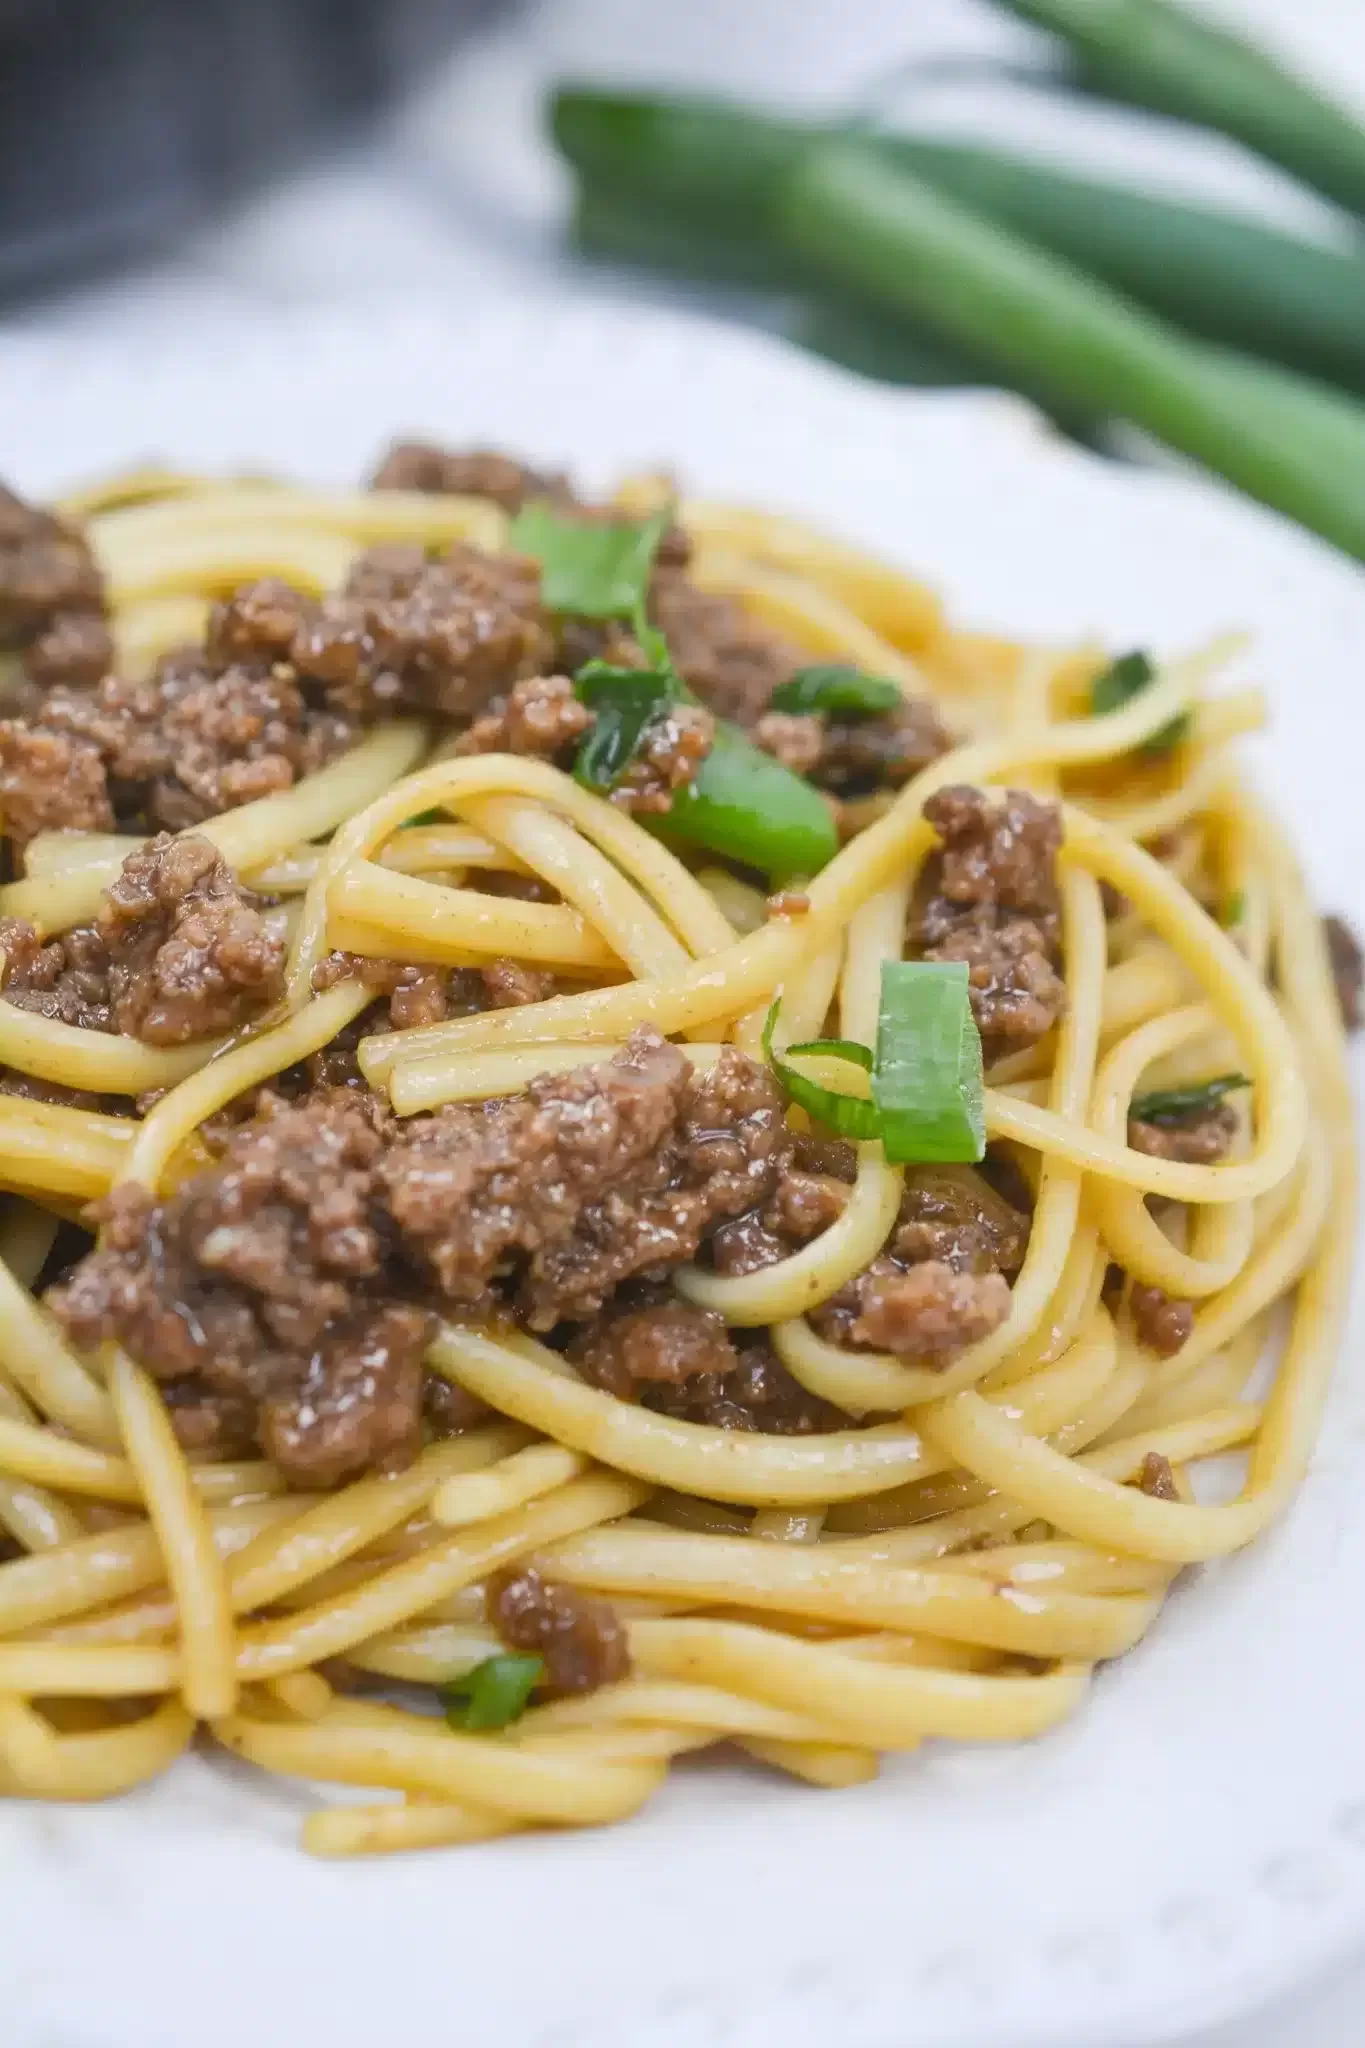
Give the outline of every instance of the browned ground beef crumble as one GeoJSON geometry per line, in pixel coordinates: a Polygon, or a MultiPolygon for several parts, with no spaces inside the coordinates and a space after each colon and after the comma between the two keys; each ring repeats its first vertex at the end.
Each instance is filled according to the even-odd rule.
{"type": "Polygon", "coordinates": [[[628,1677],[631,1669],[627,1631],[612,1605],[569,1586],[546,1580],[533,1568],[518,1568],[493,1575],[486,1589],[486,1617],[510,1649],[542,1656],[545,1666],[545,1690],[558,1697],[590,1692],[628,1677]]]}
{"type": "Polygon", "coordinates": [[[1037,1042],[1065,1009],[1065,990],[1060,973],[1060,917],[1055,864],[1061,841],[1060,807],[1017,790],[996,794],[957,784],[938,791],[924,804],[924,815],[942,841],[942,850],[927,862],[911,913],[907,938],[912,957],[968,964],[971,1002],[987,1061],[1037,1042]]]}
{"type": "Polygon", "coordinates": [[[515,513],[527,502],[539,498],[573,502],[566,478],[560,473],[539,472],[500,452],[484,450],[450,451],[421,441],[397,441],[388,449],[371,476],[369,488],[483,497],[493,500],[509,513],[515,513]]]}
{"type": "Polygon", "coordinates": [[[38,684],[95,682],[114,658],[112,640],[105,621],[102,579],[87,544],[78,533],[48,512],[26,503],[0,484],[0,648],[21,649],[28,674],[38,684]]]}
{"type": "Polygon", "coordinates": [[[1139,1477],[1138,1484],[1141,1491],[1154,1498],[1167,1501],[1178,1501],[1180,1497],[1170,1462],[1162,1453],[1150,1452],[1144,1458],[1139,1477]]]}
{"type": "Polygon", "coordinates": [[[229,1031],[281,994],[284,941],[208,840],[193,834],[177,839],[164,835],[128,856],[117,881],[106,891],[94,924],[43,944],[22,920],[0,919],[0,946],[6,957],[3,998],[19,1007],[82,1029],[119,1033],[156,1045],[175,1045],[229,1031]]]}
{"type": "Polygon", "coordinates": [[[1164,1357],[1174,1356],[1189,1339],[1194,1327],[1194,1306],[1192,1302],[1169,1297],[1161,1288],[1133,1282],[1129,1296],[1135,1329],[1141,1342],[1164,1357]]]}
{"type": "Polygon", "coordinates": [[[1325,933],[1341,1017],[1346,1030],[1352,1032],[1360,1028],[1362,1021],[1362,994],[1365,989],[1365,952],[1350,925],[1342,917],[1331,915],[1324,919],[1325,933]]]}
{"type": "MultiPolygon", "coordinates": [[[[431,1313],[508,1314],[563,1344],[586,1379],[664,1412],[732,1427],[795,1431],[844,1427],[847,1417],[801,1390],[759,1337],[732,1336],[718,1317],[671,1299],[661,1284],[678,1264],[706,1251],[727,1271],[726,1238],[761,1263],[784,1254],[836,1216],[847,1193],[848,1149],[791,1137],[773,1077],[731,1049],[708,1074],[695,1071],[680,1049],[643,1030],[609,1063],[535,1081],[521,1096],[445,1108],[402,1124],[364,1087],[321,1084],[296,1103],[272,1089],[259,1092],[245,1121],[224,1120],[204,1134],[218,1161],[158,1203],[137,1188],[119,1188],[91,1211],[106,1237],[48,1298],[70,1334],[84,1348],[113,1337],[177,1392],[177,1420],[202,1444],[219,1426],[236,1446],[246,1426],[296,1483],[318,1485],[410,1455],[424,1401],[420,1360],[431,1313]]],[[[889,1250],[854,1287],[846,1334],[940,1363],[1006,1313],[1009,1295],[1001,1272],[1018,1267],[1028,1224],[976,1175],[934,1168],[913,1179],[889,1250]]]]}
{"type": "MultiPolygon", "coordinates": [[[[354,978],[388,1000],[387,1022],[395,1030],[429,1026],[456,1017],[546,1000],[556,990],[553,974],[509,958],[495,957],[479,968],[451,969],[333,951],[313,970],[312,987],[319,992],[354,978]]],[[[370,1033],[381,1027],[371,1018],[364,1027],[370,1033]]]]}
{"type": "Polygon", "coordinates": [[[1237,1111],[1224,1102],[1205,1114],[1180,1121],[1156,1123],[1130,1116],[1128,1127],[1128,1142],[1131,1147],[1147,1155],[1191,1164],[1214,1164],[1225,1157],[1238,1127],[1237,1111]]]}

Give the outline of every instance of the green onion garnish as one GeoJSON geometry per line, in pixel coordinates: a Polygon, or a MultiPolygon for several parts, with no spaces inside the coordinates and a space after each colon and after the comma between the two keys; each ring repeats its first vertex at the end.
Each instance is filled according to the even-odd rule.
{"type": "MultiPolygon", "coordinates": [[[[762,1046],[765,1058],[790,1100],[836,1134],[854,1140],[871,1140],[880,1134],[880,1119],[874,1102],[834,1091],[791,1068],[774,1050],[772,1040],[780,1005],[780,996],[770,1005],[762,1035],[762,1046]]],[[[789,1050],[853,1059],[870,1070],[873,1057],[869,1049],[850,1041],[810,1041],[789,1050]]]]}
{"type": "Polygon", "coordinates": [[[1245,891],[1239,889],[1230,896],[1225,905],[1221,921],[1225,929],[1234,929],[1244,922],[1247,908],[1245,891]]]}
{"type": "Polygon", "coordinates": [[[850,718],[879,715],[892,711],[902,702],[902,693],[894,681],[865,674],[851,665],[827,664],[804,667],[776,687],[769,701],[772,709],[795,714],[822,714],[850,718]]]}
{"type": "MultiPolygon", "coordinates": [[[[1156,668],[1147,653],[1137,650],[1116,658],[1092,684],[1091,707],[1093,715],[1104,715],[1122,708],[1156,679],[1156,668]]],[[[1169,752],[1188,738],[1191,722],[1189,712],[1181,712],[1150,736],[1139,749],[1144,755],[1159,755],[1169,752]]]]}
{"type": "Polygon", "coordinates": [[[979,1162],[986,1146],[982,1046],[970,1004],[969,970],[965,962],[887,962],[883,966],[876,1052],[872,1074],[872,1092],[881,1116],[881,1134],[887,1158],[893,1162],[979,1162]]]}
{"type": "Polygon", "coordinates": [[[510,524],[508,548],[536,559],[541,565],[543,602],[552,611],[602,619],[630,619],[642,613],[658,542],[670,522],[666,512],[641,522],[600,523],[564,515],[546,501],[537,500],[524,507],[510,524]]]}
{"type": "Polygon", "coordinates": [[[848,1040],[816,1040],[788,1047],[788,1055],[811,1054],[847,1060],[871,1074],[871,1101],[837,1092],[797,1072],[773,1051],[772,1038],[779,1007],[776,1001],[768,1013],[762,1040],[765,1055],[791,1100],[840,1135],[857,1139],[880,1138],[889,1162],[977,1163],[984,1155],[986,1142],[981,1040],[971,1012],[968,970],[965,963],[891,962],[883,965],[876,1050],[848,1040]]]}
{"type": "Polygon", "coordinates": [[[524,1713],[531,1693],[544,1677],[544,1660],[540,1656],[514,1653],[493,1654],[461,1676],[437,1688],[448,1725],[462,1731],[492,1730],[506,1728],[524,1713]]]}
{"type": "Polygon", "coordinates": [[[679,700],[671,676],[649,669],[624,669],[602,661],[591,661],[580,670],[575,682],[575,694],[596,713],[594,724],[582,742],[574,764],[575,779],[596,791],[609,791],[617,785],[639,749],[649,727],[679,700]]]}
{"type": "Polygon", "coordinates": [[[1214,1077],[1203,1083],[1162,1091],[1154,1091],[1134,1097],[1130,1105],[1130,1116],[1139,1121],[1161,1125],[1177,1125],[1195,1121],[1209,1114],[1228,1094],[1252,1086],[1251,1080],[1239,1072],[1214,1077]]]}

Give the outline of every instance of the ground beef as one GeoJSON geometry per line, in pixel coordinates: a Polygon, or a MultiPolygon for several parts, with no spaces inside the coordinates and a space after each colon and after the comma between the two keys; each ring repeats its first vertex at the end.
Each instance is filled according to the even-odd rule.
{"type": "Polygon", "coordinates": [[[817,715],[764,711],[753,724],[752,737],[756,745],[794,773],[809,776],[817,769],[825,750],[826,732],[825,721],[817,715]]]}
{"type": "Polygon", "coordinates": [[[1150,1497],[1166,1501],[1178,1501],[1180,1497],[1170,1462],[1162,1453],[1150,1452],[1144,1458],[1138,1481],[1139,1489],[1150,1497]]]}
{"type": "Polygon", "coordinates": [[[48,512],[28,504],[0,484],[0,647],[23,648],[29,673],[43,685],[60,681],[87,682],[97,679],[109,665],[114,650],[104,618],[102,578],[83,536],[48,512]]]}
{"type": "MultiPolygon", "coordinates": [[[[813,1326],[832,1342],[890,1350],[931,1365],[946,1364],[961,1349],[991,1332],[1009,1312],[1010,1292],[1005,1276],[1018,1270],[1028,1243],[1029,1221],[972,1169],[928,1166],[909,1170],[896,1224],[883,1254],[810,1314],[813,1326]]],[[[755,1271],[787,1256],[823,1231],[842,1213],[855,1165],[851,1147],[802,1139],[781,1163],[776,1189],[766,1205],[722,1227],[712,1239],[711,1256],[717,1271],[730,1276],[755,1271]]]]}
{"type": "Polygon", "coordinates": [[[423,1388],[422,1408],[425,1419],[434,1436],[444,1439],[462,1434],[488,1417],[491,1412],[485,1403],[463,1388],[434,1371],[428,1371],[423,1388]]]}
{"type": "Polygon", "coordinates": [[[1128,1143],[1132,1148],[1150,1156],[1194,1164],[1214,1164],[1225,1157],[1238,1128],[1236,1111],[1224,1102],[1203,1115],[1176,1122],[1151,1122],[1130,1116],[1128,1124],[1128,1143]]]}
{"type": "Polygon", "coordinates": [[[369,488],[490,498],[511,514],[534,498],[573,502],[566,478],[560,473],[539,472],[500,452],[484,450],[451,451],[432,444],[415,441],[398,441],[388,449],[369,481],[369,488]]]}
{"type": "Polygon", "coordinates": [[[1130,1290],[1130,1302],[1135,1328],[1140,1341],[1163,1357],[1173,1356],[1183,1347],[1194,1329],[1194,1310],[1192,1302],[1170,1298],[1161,1288],[1134,1282],[1130,1290]]]}
{"type": "Polygon", "coordinates": [[[126,857],[119,877],[105,894],[94,928],[108,955],[110,996],[116,1029],[153,1045],[174,1045],[233,1030],[251,1014],[277,998],[283,990],[284,939],[265,920],[255,898],[245,891],[211,842],[194,833],[177,839],[165,834],[126,857]]]}
{"type": "Polygon", "coordinates": [[[884,1254],[811,1313],[812,1326],[831,1341],[890,1352],[933,1367],[945,1366],[964,1348],[991,1334],[1010,1313],[1010,1287],[1001,1273],[958,1271],[937,1258],[907,1266],[884,1254]]]}
{"type": "Polygon", "coordinates": [[[289,787],[339,754],[356,736],[350,719],[309,700],[286,666],[225,658],[212,638],[207,650],[187,650],[165,658],[150,677],[135,680],[108,674],[93,690],[54,689],[47,694],[37,720],[0,723],[0,797],[8,834],[21,842],[43,829],[109,829],[114,822],[180,831],[210,816],[289,787]]]}
{"type": "Polygon", "coordinates": [[[1341,917],[1333,915],[1324,918],[1324,928],[1341,1017],[1347,1031],[1352,1032],[1360,1028],[1362,1021],[1362,993],[1365,988],[1365,952],[1350,925],[1341,917]]]}
{"type": "Polygon", "coordinates": [[[94,610],[69,610],[56,613],[50,624],[27,646],[24,666],[34,682],[42,686],[94,684],[111,669],[116,655],[112,634],[103,614],[94,610]]]}
{"type": "Polygon", "coordinates": [[[21,920],[5,919],[0,920],[0,948],[5,954],[4,999],[18,1007],[76,1028],[107,1032],[115,1029],[109,981],[109,957],[99,934],[91,927],[78,927],[47,943],[40,941],[32,926],[21,920]]]}
{"type": "MultiPolygon", "coordinates": [[[[333,951],[313,969],[312,987],[319,992],[353,978],[388,998],[388,1024],[395,1030],[429,1026],[455,1017],[545,1000],[555,991],[553,975],[510,958],[495,957],[478,969],[451,969],[333,951]]],[[[378,1029],[376,1022],[366,1022],[367,1033],[378,1029]]]]}
{"type": "Polygon", "coordinates": [[[723,1317],[664,1294],[634,1305],[615,1305],[573,1337],[567,1354],[584,1379],[625,1401],[638,1399],[642,1390],[654,1384],[679,1385],[698,1377],[716,1378],[734,1370],[739,1362],[723,1317]]]}
{"type": "Polygon", "coordinates": [[[83,1349],[114,1338],[162,1382],[185,1383],[251,1410],[253,1437],[297,1484],[328,1486],[369,1468],[399,1463],[415,1448],[423,1394],[420,1360],[429,1324],[420,1308],[388,1298],[383,1267],[392,1236],[376,1194],[375,1170],[388,1125],[387,1113],[372,1096],[322,1093],[296,1107],[276,1102],[229,1138],[220,1164],[182,1183],[163,1204],[135,1184],[117,1188],[90,1211],[104,1232],[101,1243],[47,1299],[69,1335],[83,1349]]]}
{"type": "Polygon", "coordinates": [[[516,684],[507,698],[495,698],[486,713],[476,719],[455,745],[456,754],[507,752],[553,760],[572,751],[593,723],[593,713],[575,695],[571,678],[560,675],[530,677],[516,684]]]}
{"type": "Polygon", "coordinates": [[[654,577],[650,605],[654,624],[664,633],[677,668],[704,703],[719,716],[751,728],[766,709],[773,690],[805,662],[801,651],[748,614],[734,598],[703,591],[680,571],[661,567],[654,577]]]}
{"type": "Polygon", "coordinates": [[[234,656],[283,662],[346,714],[368,720],[401,709],[435,712],[456,719],[471,719],[518,682],[553,667],[554,637],[540,603],[538,566],[522,557],[490,555],[458,542],[434,559],[417,544],[395,543],[375,547],[357,560],[341,592],[314,601],[271,579],[248,587],[216,616],[212,631],[218,647],[234,656]]]}
{"type": "Polygon", "coordinates": [[[0,1094],[66,1108],[98,1112],[111,1108],[117,1113],[126,1112],[126,1102],[120,1098],[105,1098],[93,1092],[73,1088],[8,1067],[0,1067],[0,1094]]]}
{"type": "Polygon", "coordinates": [[[519,1568],[494,1575],[486,1589],[487,1618],[508,1648],[544,1658],[546,1690],[557,1696],[584,1694],[627,1678],[631,1670],[627,1630],[609,1602],[544,1579],[532,1568],[519,1568]]]}
{"type": "Polygon", "coordinates": [[[907,937],[910,953],[917,958],[965,962],[969,968],[971,1004],[988,1060],[1033,1043],[1051,1028],[1065,1007],[1065,988],[1060,976],[1060,926],[1055,863],[1061,840],[1060,807],[1015,790],[1000,797],[962,785],[938,790],[924,805],[924,815],[942,840],[942,850],[927,863],[912,909],[907,937]]]}
{"type": "Polygon", "coordinates": [[[109,831],[115,823],[104,763],[97,747],[65,733],[15,719],[0,720],[0,824],[6,837],[21,846],[42,831],[56,830],[109,831]]]}
{"type": "Polygon", "coordinates": [[[852,1419],[838,1408],[803,1388],[764,1341],[744,1342],[735,1369],[721,1377],[696,1376],[674,1385],[662,1384],[647,1391],[642,1404],[671,1418],[723,1429],[778,1435],[826,1434],[848,1428],[852,1419]]]}
{"type": "Polygon", "coordinates": [[[907,699],[890,714],[848,721],[833,719],[827,723],[820,757],[810,773],[819,784],[840,798],[855,798],[885,787],[902,786],[952,747],[953,740],[934,707],[927,699],[907,699]]]}
{"type": "Polygon", "coordinates": [[[728,1049],[710,1075],[696,1075],[681,1051],[644,1029],[609,1063],[535,1081],[523,1095],[474,1105],[454,1104],[402,1129],[381,1167],[390,1208],[406,1239],[430,1262],[445,1297],[474,1311],[490,1308],[494,1276],[508,1273],[516,1311],[533,1330],[591,1316],[628,1279],[649,1277],[693,1256],[714,1227],[767,1199],[786,1143],[780,1096],[766,1069],[728,1049]]]}
{"type": "Polygon", "coordinates": [[[610,800],[635,814],[660,814],[670,811],[677,790],[695,781],[698,771],[711,751],[716,724],[711,713],[703,707],[678,703],[647,725],[637,749],[610,800]]]}

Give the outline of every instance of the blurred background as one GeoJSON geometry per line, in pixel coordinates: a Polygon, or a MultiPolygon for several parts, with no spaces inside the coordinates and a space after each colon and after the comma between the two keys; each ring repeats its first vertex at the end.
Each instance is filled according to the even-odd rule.
{"type": "MultiPolygon", "coordinates": [[[[334,303],[340,316],[412,300],[459,308],[476,295],[596,296],[699,307],[779,332],[868,373],[904,382],[1013,383],[1040,397],[1064,430],[1114,453],[1150,460],[1156,443],[1114,422],[1125,408],[1078,386],[1037,391],[1026,367],[925,321],[923,305],[891,309],[807,277],[766,231],[737,236],[727,206],[675,209],[651,189],[655,165],[630,129],[624,156],[580,177],[596,132],[579,124],[574,165],[546,134],[545,95],[558,80],[582,81],[602,91],[727,93],[763,113],[860,123],[1063,168],[1073,186],[1035,194],[1031,236],[1090,236],[1086,262],[1173,322],[1182,344],[1250,347],[1288,377],[1269,398],[1329,433],[1356,499],[1322,508],[1365,542],[1365,418],[1356,405],[1365,389],[1365,135],[1356,200],[1225,131],[1238,121],[1191,124],[1058,84],[1059,46],[1026,23],[1032,0],[593,0],[0,0],[0,332],[75,332],[126,350],[149,332],[189,350],[223,348],[234,318],[334,303]],[[1199,291],[1198,220],[1120,216],[1096,179],[1148,198],[1213,209],[1219,287],[1199,291]],[[1238,244],[1244,223],[1271,229],[1294,244],[1238,244]]],[[[1206,0],[1209,17],[1250,31],[1268,55],[1328,89],[1365,121],[1365,0],[1206,0]]],[[[1365,1969],[1347,1969],[1255,2021],[1190,2039],[1201,2048],[1345,2048],[1359,2040],[1365,1969]]],[[[1335,161],[1331,135],[1309,172],[1335,161]]]]}

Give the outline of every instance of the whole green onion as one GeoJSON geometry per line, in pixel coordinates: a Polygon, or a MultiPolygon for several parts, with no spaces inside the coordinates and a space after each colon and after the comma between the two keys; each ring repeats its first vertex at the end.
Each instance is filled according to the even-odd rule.
{"type": "MultiPolygon", "coordinates": [[[[1104,95],[1220,131],[1235,138],[1349,209],[1365,214],[1365,129],[1345,106],[1274,59],[1243,34],[1166,0],[998,0],[1009,12],[1064,39],[1082,85],[1104,95]]],[[[1343,8],[1341,28],[1349,34],[1358,27],[1343,8]]]]}

